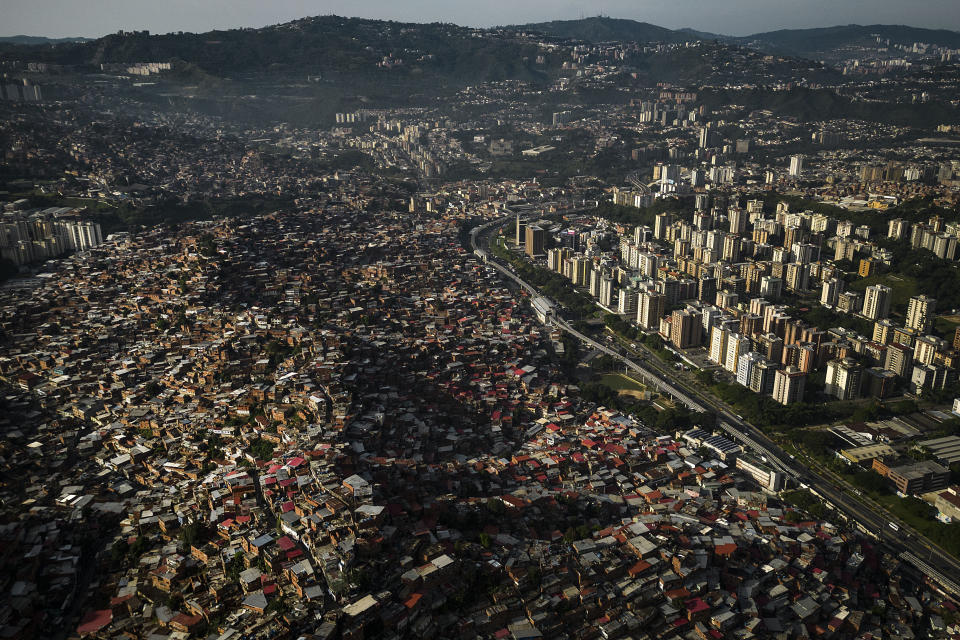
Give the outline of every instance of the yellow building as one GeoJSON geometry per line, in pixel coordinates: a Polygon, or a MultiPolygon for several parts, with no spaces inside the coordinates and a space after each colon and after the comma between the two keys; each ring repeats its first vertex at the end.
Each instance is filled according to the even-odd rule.
{"type": "Polygon", "coordinates": [[[895,455],[895,451],[889,444],[877,443],[859,447],[844,449],[839,452],[841,456],[850,462],[855,464],[881,457],[895,455]]]}

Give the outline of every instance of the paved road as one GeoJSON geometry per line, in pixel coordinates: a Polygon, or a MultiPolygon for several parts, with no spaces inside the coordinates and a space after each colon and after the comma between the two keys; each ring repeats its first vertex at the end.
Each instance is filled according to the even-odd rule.
{"type": "MultiPolygon", "coordinates": [[[[843,491],[841,487],[796,461],[758,429],[735,414],[715,398],[689,387],[654,357],[643,358],[639,362],[626,354],[622,348],[614,348],[600,343],[573,328],[559,313],[551,321],[555,326],[577,338],[586,345],[610,356],[640,376],[645,383],[696,411],[714,411],[718,417],[718,424],[730,436],[766,459],[767,463],[822,498],[851,522],[860,526],[861,530],[877,538],[922,574],[928,576],[956,596],[960,596],[960,562],[938,548],[932,547],[923,539],[910,532],[902,522],[895,531],[889,526],[890,516],[876,512],[857,497],[843,491]],[[927,560],[922,560],[912,553],[919,551],[927,560]]],[[[471,233],[471,245],[476,254],[485,259],[487,264],[515,283],[534,298],[541,294],[486,251],[486,236],[489,231],[503,225],[508,218],[502,218],[474,228],[471,233]]]]}

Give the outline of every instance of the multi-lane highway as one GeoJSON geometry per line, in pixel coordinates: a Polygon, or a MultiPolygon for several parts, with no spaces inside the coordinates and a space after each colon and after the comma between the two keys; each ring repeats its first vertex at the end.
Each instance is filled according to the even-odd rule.
{"type": "MultiPolygon", "coordinates": [[[[806,487],[862,530],[881,541],[887,548],[956,597],[960,597],[960,564],[951,556],[920,538],[901,522],[890,527],[890,516],[875,511],[856,496],[843,491],[841,487],[798,462],[762,432],[732,412],[714,397],[689,387],[668,367],[651,357],[635,359],[621,348],[611,348],[574,329],[559,311],[548,321],[585,344],[613,358],[638,375],[645,383],[695,411],[713,411],[718,417],[718,425],[731,437],[764,458],[769,465],[788,476],[797,484],[806,487]],[[915,553],[926,556],[922,561],[915,553]]],[[[491,231],[504,225],[508,218],[499,218],[471,230],[471,246],[475,253],[506,278],[510,279],[534,298],[542,296],[535,287],[526,282],[488,253],[486,243],[491,231]]]]}

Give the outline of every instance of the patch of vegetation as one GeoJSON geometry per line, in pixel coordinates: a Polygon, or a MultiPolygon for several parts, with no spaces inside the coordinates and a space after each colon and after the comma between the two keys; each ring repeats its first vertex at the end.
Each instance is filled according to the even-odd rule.
{"type": "Polygon", "coordinates": [[[463,83],[501,79],[546,80],[546,73],[534,63],[539,50],[535,45],[504,38],[474,38],[470,29],[443,23],[422,24],[388,22],[330,15],[305,18],[291,23],[255,29],[222,30],[205,33],[173,33],[154,35],[144,32],[112,34],[88,43],[66,43],[57,47],[36,47],[29,50],[30,58],[52,63],[95,66],[103,62],[125,62],[133,60],[174,60],[176,73],[191,73],[184,80],[196,80],[197,75],[223,77],[254,72],[341,75],[347,74],[387,80],[395,77],[410,78],[427,75],[463,83]],[[389,69],[376,67],[378,62],[390,55],[404,63],[389,69]],[[421,55],[411,59],[414,51],[421,55]]]}
{"type": "Polygon", "coordinates": [[[738,384],[722,382],[714,379],[713,374],[707,371],[700,371],[697,375],[699,381],[717,397],[734,408],[747,421],[764,431],[771,431],[777,428],[806,426],[826,423],[849,417],[856,409],[855,405],[836,403],[827,404],[800,402],[782,406],[770,397],[755,393],[738,384]]]}
{"type": "Polygon", "coordinates": [[[868,337],[872,336],[873,326],[868,320],[852,315],[833,311],[814,302],[811,306],[801,308],[797,307],[789,309],[788,313],[822,330],[827,330],[831,328],[840,327],[853,330],[868,337]]]}
{"type": "Polygon", "coordinates": [[[793,116],[804,122],[837,119],[852,119],[896,125],[932,128],[943,122],[956,121],[960,113],[955,106],[935,102],[920,104],[855,101],[830,89],[814,89],[799,87],[785,92],[766,88],[705,90],[701,92],[701,98],[708,108],[720,108],[732,104],[740,105],[747,111],[767,109],[781,116],[793,116]]]}
{"type": "Polygon", "coordinates": [[[916,279],[904,274],[886,273],[888,274],[875,275],[865,278],[861,278],[849,283],[848,289],[863,292],[869,286],[880,284],[890,287],[892,291],[891,303],[894,308],[905,309],[910,297],[918,295],[918,284],[916,279]]]}
{"type": "Polygon", "coordinates": [[[824,518],[827,514],[827,508],[822,501],[807,490],[796,490],[785,492],[781,495],[781,500],[785,503],[793,506],[809,514],[815,518],[820,519],[824,518]]]}
{"type": "Polygon", "coordinates": [[[275,447],[274,443],[271,442],[258,437],[249,445],[249,452],[255,459],[264,461],[271,459],[275,447]]]}
{"type": "Polygon", "coordinates": [[[601,376],[600,383],[615,391],[627,390],[634,391],[641,391],[645,388],[642,384],[625,375],[617,373],[612,373],[601,376]]]}
{"type": "Polygon", "coordinates": [[[597,309],[594,301],[587,295],[577,292],[570,281],[566,278],[545,268],[531,263],[512,252],[504,246],[495,241],[490,244],[490,252],[513,266],[518,276],[540,290],[544,294],[560,304],[577,318],[589,317],[597,309]]]}
{"type": "Polygon", "coordinates": [[[18,275],[19,273],[19,268],[11,261],[5,258],[0,258],[0,282],[4,282],[18,275]]]}
{"type": "Polygon", "coordinates": [[[680,199],[671,197],[656,200],[650,207],[640,208],[618,205],[608,202],[603,202],[596,208],[586,212],[586,215],[603,218],[611,222],[636,226],[643,225],[653,227],[655,223],[656,214],[668,212],[690,215],[680,199]]]}

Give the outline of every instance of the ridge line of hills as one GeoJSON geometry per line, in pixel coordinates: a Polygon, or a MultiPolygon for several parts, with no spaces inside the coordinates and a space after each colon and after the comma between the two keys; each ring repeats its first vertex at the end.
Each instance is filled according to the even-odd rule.
{"type": "MultiPolygon", "coordinates": [[[[960,32],[946,29],[931,29],[901,25],[887,25],[883,24],[863,25],[854,24],[815,28],[785,29],[756,33],[745,36],[735,36],[701,31],[690,28],[671,29],[653,24],[630,19],[603,17],[590,17],[574,20],[561,20],[496,27],[480,31],[495,31],[504,29],[540,33],[549,37],[596,42],[679,43],[692,40],[713,40],[781,53],[802,56],[874,40],[878,37],[894,44],[908,45],[919,42],[960,49],[960,32]]],[[[447,27],[471,32],[474,28],[444,23],[410,23],[326,15],[306,18],[264,27],[209,31],[203,33],[181,32],[152,35],[153,38],[185,38],[236,32],[268,33],[285,27],[336,22],[370,26],[377,24],[405,29],[447,27]]],[[[93,44],[116,38],[119,34],[109,34],[100,38],[50,38],[21,35],[0,37],[0,45],[36,46],[93,44]]]]}

